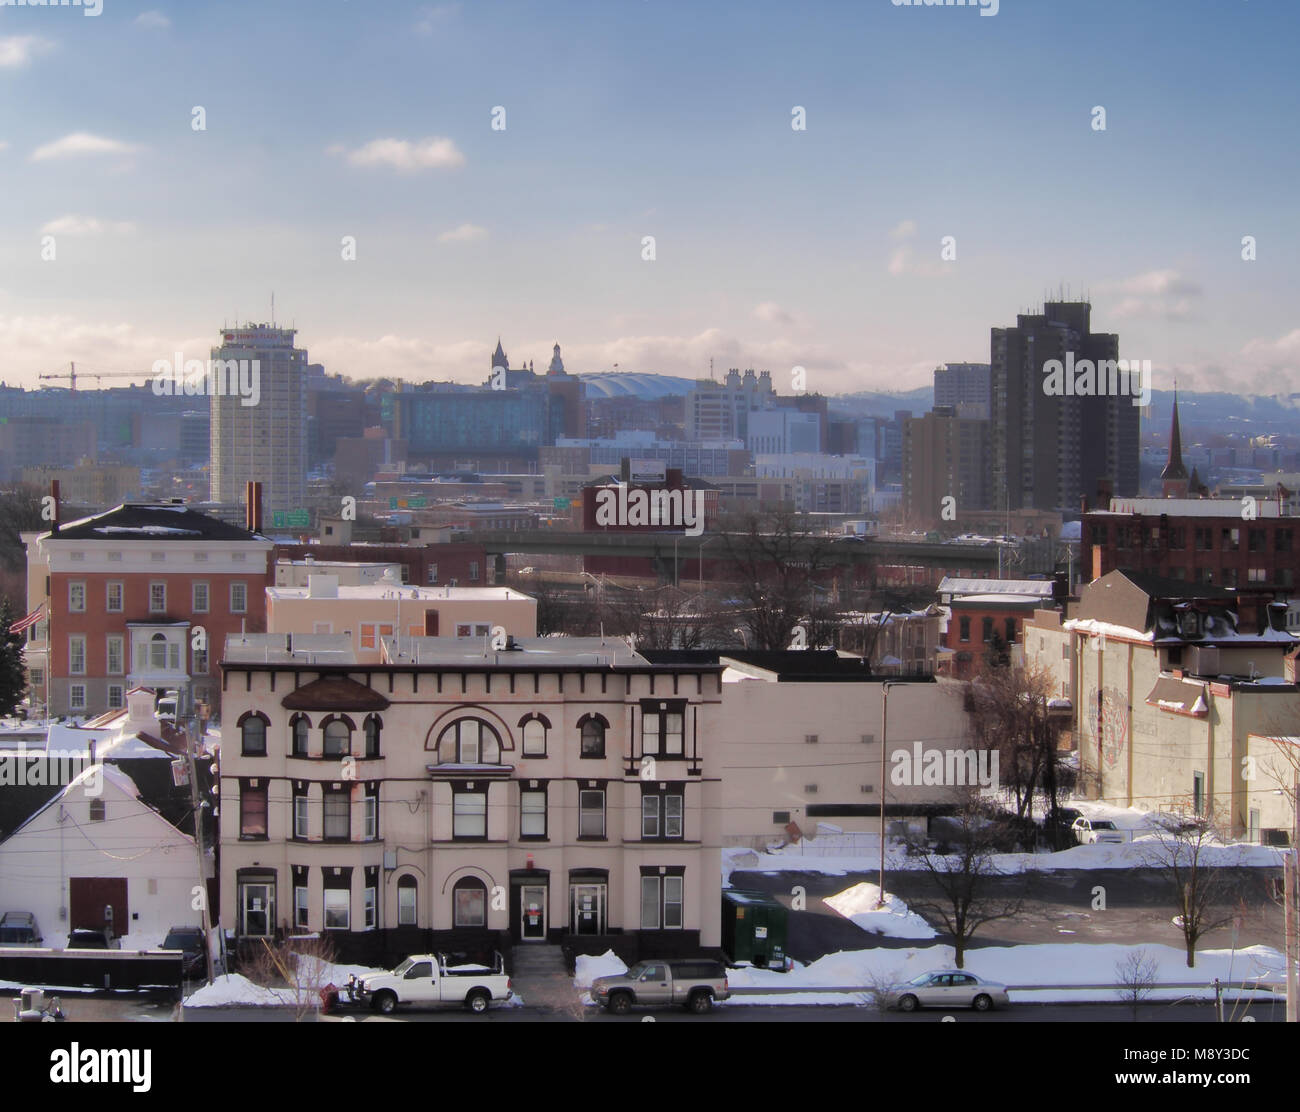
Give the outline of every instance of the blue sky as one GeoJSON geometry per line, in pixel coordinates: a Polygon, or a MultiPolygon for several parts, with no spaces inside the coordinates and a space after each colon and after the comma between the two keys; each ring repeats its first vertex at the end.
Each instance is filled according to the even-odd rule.
{"type": "Polygon", "coordinates": [[[202,358],[224,320],[267,319],[273,289],[279,319],[297,324],[301,343],[332,372],[481,381],[499,333],[512,360],[545,362],[558,339],[570,371],[637,370],[699,377],[735,364],[771,370],[779,388],[796,364],[808,368],[808,389],[829,392],[922,386],[936,362],[988,359],[988,334],[1063,285],[1091,296],[1095,329],[1120,333],[1121,356],[1152,359],[1156,384],[1272,392],[1300,389],[1300,231],[1296,6],[1288,1],[1001,0],[992,18],[974,8],[896,7],[888,0],[796,4],[619,0],[418,4],[353,0],[154,3],[105,0],[97,17],[77,7],[0,7],[0,287],[0,379],[26,383],[73,360],[90,369],[144,369],[177,349],[202,358]],[[1257,237],[1257,260],[1242,261],[1244,235],[1257,237]],[[942,237],[955,237],[956,261],[940,259],[942,237]],[[341,259],[343,236],[356,237],[356,261],[341,259]],[[806,109],[807,130],[791,129],[792,107],[806,109]],[[655,236],[656,259],[642,259],[642,236],[655,236]],[[206,131],[192,130],[192,107],[206,110],[206,131]],[[1095,105],[1106,108],[1106,131],[1092,129],[1095,105]],[[506,108],[505,131],[490,127],[496,105],[506,108]],[[55,259],[42,259],[42,236],[54,236],[55,259]]]}

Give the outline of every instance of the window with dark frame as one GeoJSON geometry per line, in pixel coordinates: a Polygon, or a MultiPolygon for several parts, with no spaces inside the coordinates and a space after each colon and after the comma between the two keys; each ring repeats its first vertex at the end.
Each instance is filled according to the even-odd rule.
{"type": "Polygon", "coordinates": [[[418,884],[415,877],[410,874],[404,874],[398,881],[398,926],[415,926],[417,922],[418,884]]]}
{"type": "Polygon", "coordinates": [[[323,789],[322,811],[323,819],[323,839],[331,841],[350,841],[350,789],[346,787],[337,789],[328,786],[323,789]]]}
{"type": "Polygon", "coordinates": [[[684,799],[683,786],[679,784],[669,784],[662,787],[643,786],[642,805],[641,838],[645,840],[658,840],[681,839],[684,835],[684,799]]]}
{"type": "Polygon", "coordinates": [[[487,792],[482,790],[455,791],[453,798],[453,838],[469,840],[484,840],[487,836],[487,792]]]}
{"type": "Polygon", "coordinates": [[[266,839],[268,835],[268,787],[263,781],[256,786],[240,783],[240,837],[248,839],[266,839]]]}
{"type": "Polygon", "coordinates": [[[601,718],[594,716],[588,716],[581,724],[580,758],[605,758],[605,746],[606,724],[601,718]]]}
{"type": "Polygon", "coordinates": [[[521,787],[520,798],[520,838],[543,839],[547,838],[547,793],[545,788],[534,788],[521,787]]]}
{"type": "Polygon", "coordinates": [[[372,714],[367,717],[364,724],[365,748],[365,757],[369,759],[379,758],[381,754],[380,742],[381,738],[382,723],[377,715],[372,714]]]}
{"type": "Polygon", "coordinates": [[[466,877],[458,880],[453,889],[453,926],[459,928],[486,927],[487,893],[485,884],[477,878],[466,877]]]}
{"type": "Polygon", "coordinates": [[[579,793],[579,838],[605,839],[605,791],[600,789],[582,789],[579,793]]]}
{"type": "Polygon", "coordinates": [[[323,732],[323,756],[328,757],[343,757],[350,754],[350,736],[351,732],[348,725],[343,719],[333,718],[324,725],[323,732]]]}
{"type": "Polygon", "coordinates": [[[645,700],[642,704],[642,754],[661,757],[680,757],[684,755],[684,732],[685,702],[671,703],[645,700]]]}
{"type": "Polygon", "coordinates": [[[259,715],[251,713],[240,722],[241,738],[241,756],[266,756],[266,734],[267,720],[259,715]]]}
{"type": "Polygon", "coordinates": [[[310,723],[306,715],[296,715],[291,723],[292,735],[292,756],[297,757],[307,757],[309,752],[309,739],[310,723]]]}

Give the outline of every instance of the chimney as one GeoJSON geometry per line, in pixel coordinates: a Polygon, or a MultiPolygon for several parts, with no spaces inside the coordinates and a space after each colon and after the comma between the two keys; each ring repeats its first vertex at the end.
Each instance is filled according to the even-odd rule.
{"type": "Polygon", "coordinates": [[[252,533],[260,533],[263,527],[262,504],[262,483],[257,481],[247,481],[245,497],[246,505],[246,528],[252,533]]]}
{"type": "Polygon", "coordinates": [[[55,534],[59,533],[61,521],[60,492],[60,484],[59,480],[55,479],[51,481],[51,494],[54,505],[54,517],[51,531],[55,534]]]}

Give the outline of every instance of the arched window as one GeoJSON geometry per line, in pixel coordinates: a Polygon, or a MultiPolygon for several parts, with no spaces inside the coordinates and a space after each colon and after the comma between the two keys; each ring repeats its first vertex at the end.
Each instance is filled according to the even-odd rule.
{"type": "Polygon", "coordinates": [[[417,926],[418,886],[416,878],[409,873],[401,876],[398,881],[398,926],[417,926]]]}
{"type": "Polygon", "coordinates": [[[306,757],[308,753],[310,721],[306,715],[300,714],[294,716],[291,720],[291,739],[292,743],[291,754],[295,757],[306,757]]]}
{"type": "Polygon", "coordinates": [[[453,926],[458,927],[486,927],[487,892],[486,887],[482,881],[474,877],[465,877],[458,881],[453,888],[453,926]]]}
{"type": "Polygon", "coordinates": [[[246,756],[266,756],[266,735],[268,720],[259,713],[249,712],[242,716],[237,724],[241,732],[241,755],[246,756]]]}
{"type": "Polygon", "coordinates": [[[154,670],[165,670],[167,666],[167,640],[164,634],[158,632],[152,636],[150,643],[150,667],[154,670]]]}
{"type": "Polygon", "coordinates": [[[461,718],[447,726],[440,735],[438,744],[439,764],[500,764],[500,742],[498,734],[488,723],[472,718],[461,718]]]}
{"type": "Polygon", "coordinates": [[[349,723],[340,718],[333,718],[324,723],[323,734],[323,756],[328,757],[340,757],[347,756],[350,752],[350,741],[351,729],[349,723]]]}
{"type": "Polygon", "coordinates": [[[365,720],[364,725],[365,747],[365,758],[378,758],[380,754],[380,742],[382,723],[377,715],[371,714],[365,720]]]}
{"type": "Polygon", "coordinates": [[[524,717],[519,724],[522,730],[522,756],[546,757],[547,749],[547,736],[550,726],[549,720],[539,714],[534,713],[524,717]]]}
{"type": "Polygon", "coordinates": [[[605,736],[608,725],[607,721],[600,715],[589,715],[580,720],[581,738],[580,757],[585,758],[605,758],[605,736]]]}

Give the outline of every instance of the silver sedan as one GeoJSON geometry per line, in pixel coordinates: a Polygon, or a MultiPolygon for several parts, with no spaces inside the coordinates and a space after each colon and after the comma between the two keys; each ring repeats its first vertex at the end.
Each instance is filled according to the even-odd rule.
{"type": "Polygon", "coordinates": [[[921,1007],[970,1007],[978,1011],[987,1011],[997,1006],[1008,1006],[1009,1000],[1006,986],[961,970],[941,970],[922,974],[908,982],[890,988],[886,997],[887,1005],[907,1012],[914,1011],[921,1007]]]}

